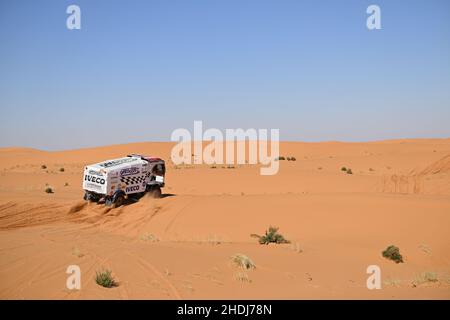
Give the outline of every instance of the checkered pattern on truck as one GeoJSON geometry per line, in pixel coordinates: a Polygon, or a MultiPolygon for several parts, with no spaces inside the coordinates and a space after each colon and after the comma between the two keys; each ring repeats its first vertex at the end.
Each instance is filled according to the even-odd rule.
{"type": "Polygon", "coordinates": [[[147,173],[147,174],[139,176],[130,176],[120,177],[120,180],[121,182],[126,184],[127,185],[131,185],[143,183],[149,177],[151,173],[147,173]]]}

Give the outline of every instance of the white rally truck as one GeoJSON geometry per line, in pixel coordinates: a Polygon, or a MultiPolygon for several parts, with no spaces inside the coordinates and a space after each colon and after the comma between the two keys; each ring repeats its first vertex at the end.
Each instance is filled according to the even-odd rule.
{"type": "Polygon", "coordinates": [[[132,154],[125,157],[106,161],[86,166],[84,170],[84,176],[82,185],[85,192],[84,199],[88,201],[103,202],[108,206],[119,207],[130,197],[138,197],[149,191],[156,198],[161,197],[161,189],[165,183],[165,162],[161,158],[144,156],[137,154],[132,154]]]}

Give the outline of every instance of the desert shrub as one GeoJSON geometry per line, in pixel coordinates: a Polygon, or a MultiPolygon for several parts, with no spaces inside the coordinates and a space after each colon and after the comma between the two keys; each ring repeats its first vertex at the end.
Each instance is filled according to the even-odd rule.
{"type": "Polygon", "coordinates": [[[291,161],[291,157],[287,157],[286,159],[287,161],[291,161]]]}
{"type": "Polygon", "coordinates": [[[278,156],[280,157],[276,158],[276,160],[286,160],[284,156],[278,156]]]}
{"type": "Polygon", "coordinates": [[[420,244],[419,247],[423,252],[427,254],[431,254],[432,253],[432,249],[426,244],[420,244]]]}
{"type": "Polygon", "coordinates": [[[220,236],[213,234],[215,235],[209,235],[204,239],[200,240],[200,243],[204,243],[212,245],[220,245],[223,241],[220,236]]]}
{"type": "Polygon", "coordinates": [[[252,282],[249,277],[247,273],[243,272],[239,272],[234,275],[235,280],[241,282],[246,283],[250,283],[252,282]]]}
{"type": "Polygon", "coordinates": [[[291,161],[296,161],[296,158],[295,157],[291,157],[291,161]]]}
{"type": "Polygon", "coordinates": [[[53,189],[52,188],[48,186],[48,187],[45,188],[45,192],[50,194],[53,193],[53,189]]]}
{"type": "Polygon", "coordinates": [[[302,253],[303,251],[303,250],[299,243],[297,242],[293,243],[292,242],[289,246],[289,249],[297,253],[302,253]]]}
{"type": "Polygon", "coordinates": [[[65,187],[70,185],[69,184],[68,182],[67,182],[66,181],[64,185],[65,187]]]}
{"type": "Polygon", "coordinates": [[[44,163],[44,165],[41,165],[41,169],[47,169],[47,167],[44,163]]]}
{"type": "Polygon", "coordinates": [[[422,275],[423,279],[427,282],[437,282],[438,280],[437,274],[434,272],[424,272],[422,275]]]}
{"type": "Polygon", "coordinates": [[[65,170],[62,166],[59,170],[60,172],[64,172],[65,170]]]}
{"type": "Polygon", "coordinates": [[[342,171],[347,171],[347,168],[346,167],[342,167],[341,170],[342,171]]]}
{"type": "Polygon", "coordinates": [[[435,272],[431,272],[427,271],[420,274],[419,277],[417,277],[418,280],[422,280],[424,282],[438,282],[438,278],[436,273],[435,272]]]}
{"type": "Polygon", "coordinates": [[[425,283],[434,282],[438,282],[438,277],[436,273],[434,272],[424,272],[416,276],[413,282],[413,286],[417,286],[425,283]]]}
{"type": "Polygon", "coordinates": [[[110,288],[118,286],[118,285],[112,276],[110,270],[102,270],[104,271],[100,271],[96,272],[95,280],[97,284],[106,288],[110,288]]]}
{"type": "Polygon", "coordinates": [[[76,247],[75,246],[72,250],[72,254],[78,257],[79,258],[81,258],[85,255],[76,247]]]}
{"type": "Polygon", "coordinates": [[[277,243],[275,244],[290,243],[290,241],[285,239],[282,235],[277,232],[279,228],[270,226],[268,230],[266,230],[265,235],[261,236],[256,234],[251,234],[252,237],[258,238],[259,243],[262,244],[277,243]]]}
{"type": "Polygon", "coordinates": [[[153,242],[158,242],[159,240],[159,238],[155,235],[150,233],[146,233],[140,236],[140,240],[144,241],[153,242]]]}
{"type": "Polygon", "coordinates": [[[255,269],[256,267],[252,260],[248,257],[245,255],[241,254],[238,254],[231,256],[231,260],[236,266],[246,270],[249,269],[255,269]]]}
{"type": "Polygon", "coordinates": [[[388,248],[382,252],[383,257],[394,261],[397,263],[403,263],[403,258],[399,251],[399,248],[393,245],[389,246],[388,248]]]}
{"type": "Polygon", "coordinates": [[[348,174],[353,174],[352,170],[349,168],[348,168],[346,172],[348,174]]]}
{"type": "Polygon", "coordinates": [[[400,287],[400,286],[402,282],[401,280],[397,279],[387,278],[389,279],[384,280],[383,283],[387,286],[396,287],[400,287]]]}

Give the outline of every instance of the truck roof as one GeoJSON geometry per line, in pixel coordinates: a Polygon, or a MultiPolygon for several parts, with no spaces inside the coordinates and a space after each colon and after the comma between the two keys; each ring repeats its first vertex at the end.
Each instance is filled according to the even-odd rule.
{"type": "Polygon", "coordinates": [[[112,159],[93,164],[87,166],[92,168],[93,167],[100,170],[101,169],[108,171],[115,170],[131,166],[131,165],[140,164],[144,163],[145,159],[144,161],[141,157],[133,156],[129,156],[121,158],[113,159],[112,159]]]}
{"type": "Polygon", "coordinates": [[[159,162],[160,161],[164,162],[165,161],[157,157],[149,156],[145,156],[136,154],[132,154],[125,157],[103,161],[98,163],[87,165],[87,167],[94,168],[98,170],[103,170],[107,172],[120,169],[129,167],[133,165],[137,165],[147,163],[159,162]]]}
{"type": "Polygon", "coordinates": [[[158,157],[150,156],[149,156],[138,154],[131,154],[127,156],[130,157],[138,157],[149,162],[165,161],[158,157]]]}

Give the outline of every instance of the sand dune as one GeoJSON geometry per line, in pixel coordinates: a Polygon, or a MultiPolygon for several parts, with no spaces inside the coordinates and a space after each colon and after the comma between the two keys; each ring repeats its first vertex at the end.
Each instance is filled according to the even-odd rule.
{"type": "Polygon", "coordinates": [[[403,298],[450,298],[450,139],[413,139],[358,143],[325,142],[321,143],[282,142],[281,155],[295,157],[297,161],[280,161],[280,172],[274,176],[261,176],[257,165],[236,165],[232,168],[203,165],[176,166],[168,161],[167,183],[162,199],[143,198],[116,209],[82,201],[81,179],[84,165],[134,152],[156,155],[169,160],[172,143],[140,143],[55,152],[48,152],[24,148],[5,148],[0,150],[0,298],[126,299],[241,298],[274,299],[323,298],[327,299],[358,298],[380,299],[403,298]],[[281,233],[292,243],[280,245],[259,245],[249,234],[262,233],[271,225],[279,226],[281,233]],[[366,286],[366,267],[373,264],[381,266],[383,283],[382,290],[368,290],[366,286]],[[82,272],[82,290],[70,291],[65,287],[67,276],[65,269],[72,264],[80,265],[82,272]],[[111,289],[99,287],[93,279],[96,270],[109,267],[120,284],[111,289]],[[230,256],[241,252],[250,257],[257,266],[254,270],[241,270],[230,264],[230,256]],[[392,244],[398,245],[406,262],[398,265],[382,257],[380,252],[392,244]],[[438,281],[424,281],[423,273],[433,273],[438,281]],[[353,175],[340,171],[343,166],[352,169],[353,175]],[[45,194],[45,186],[51,186],[55,193],[45,194]]]}

